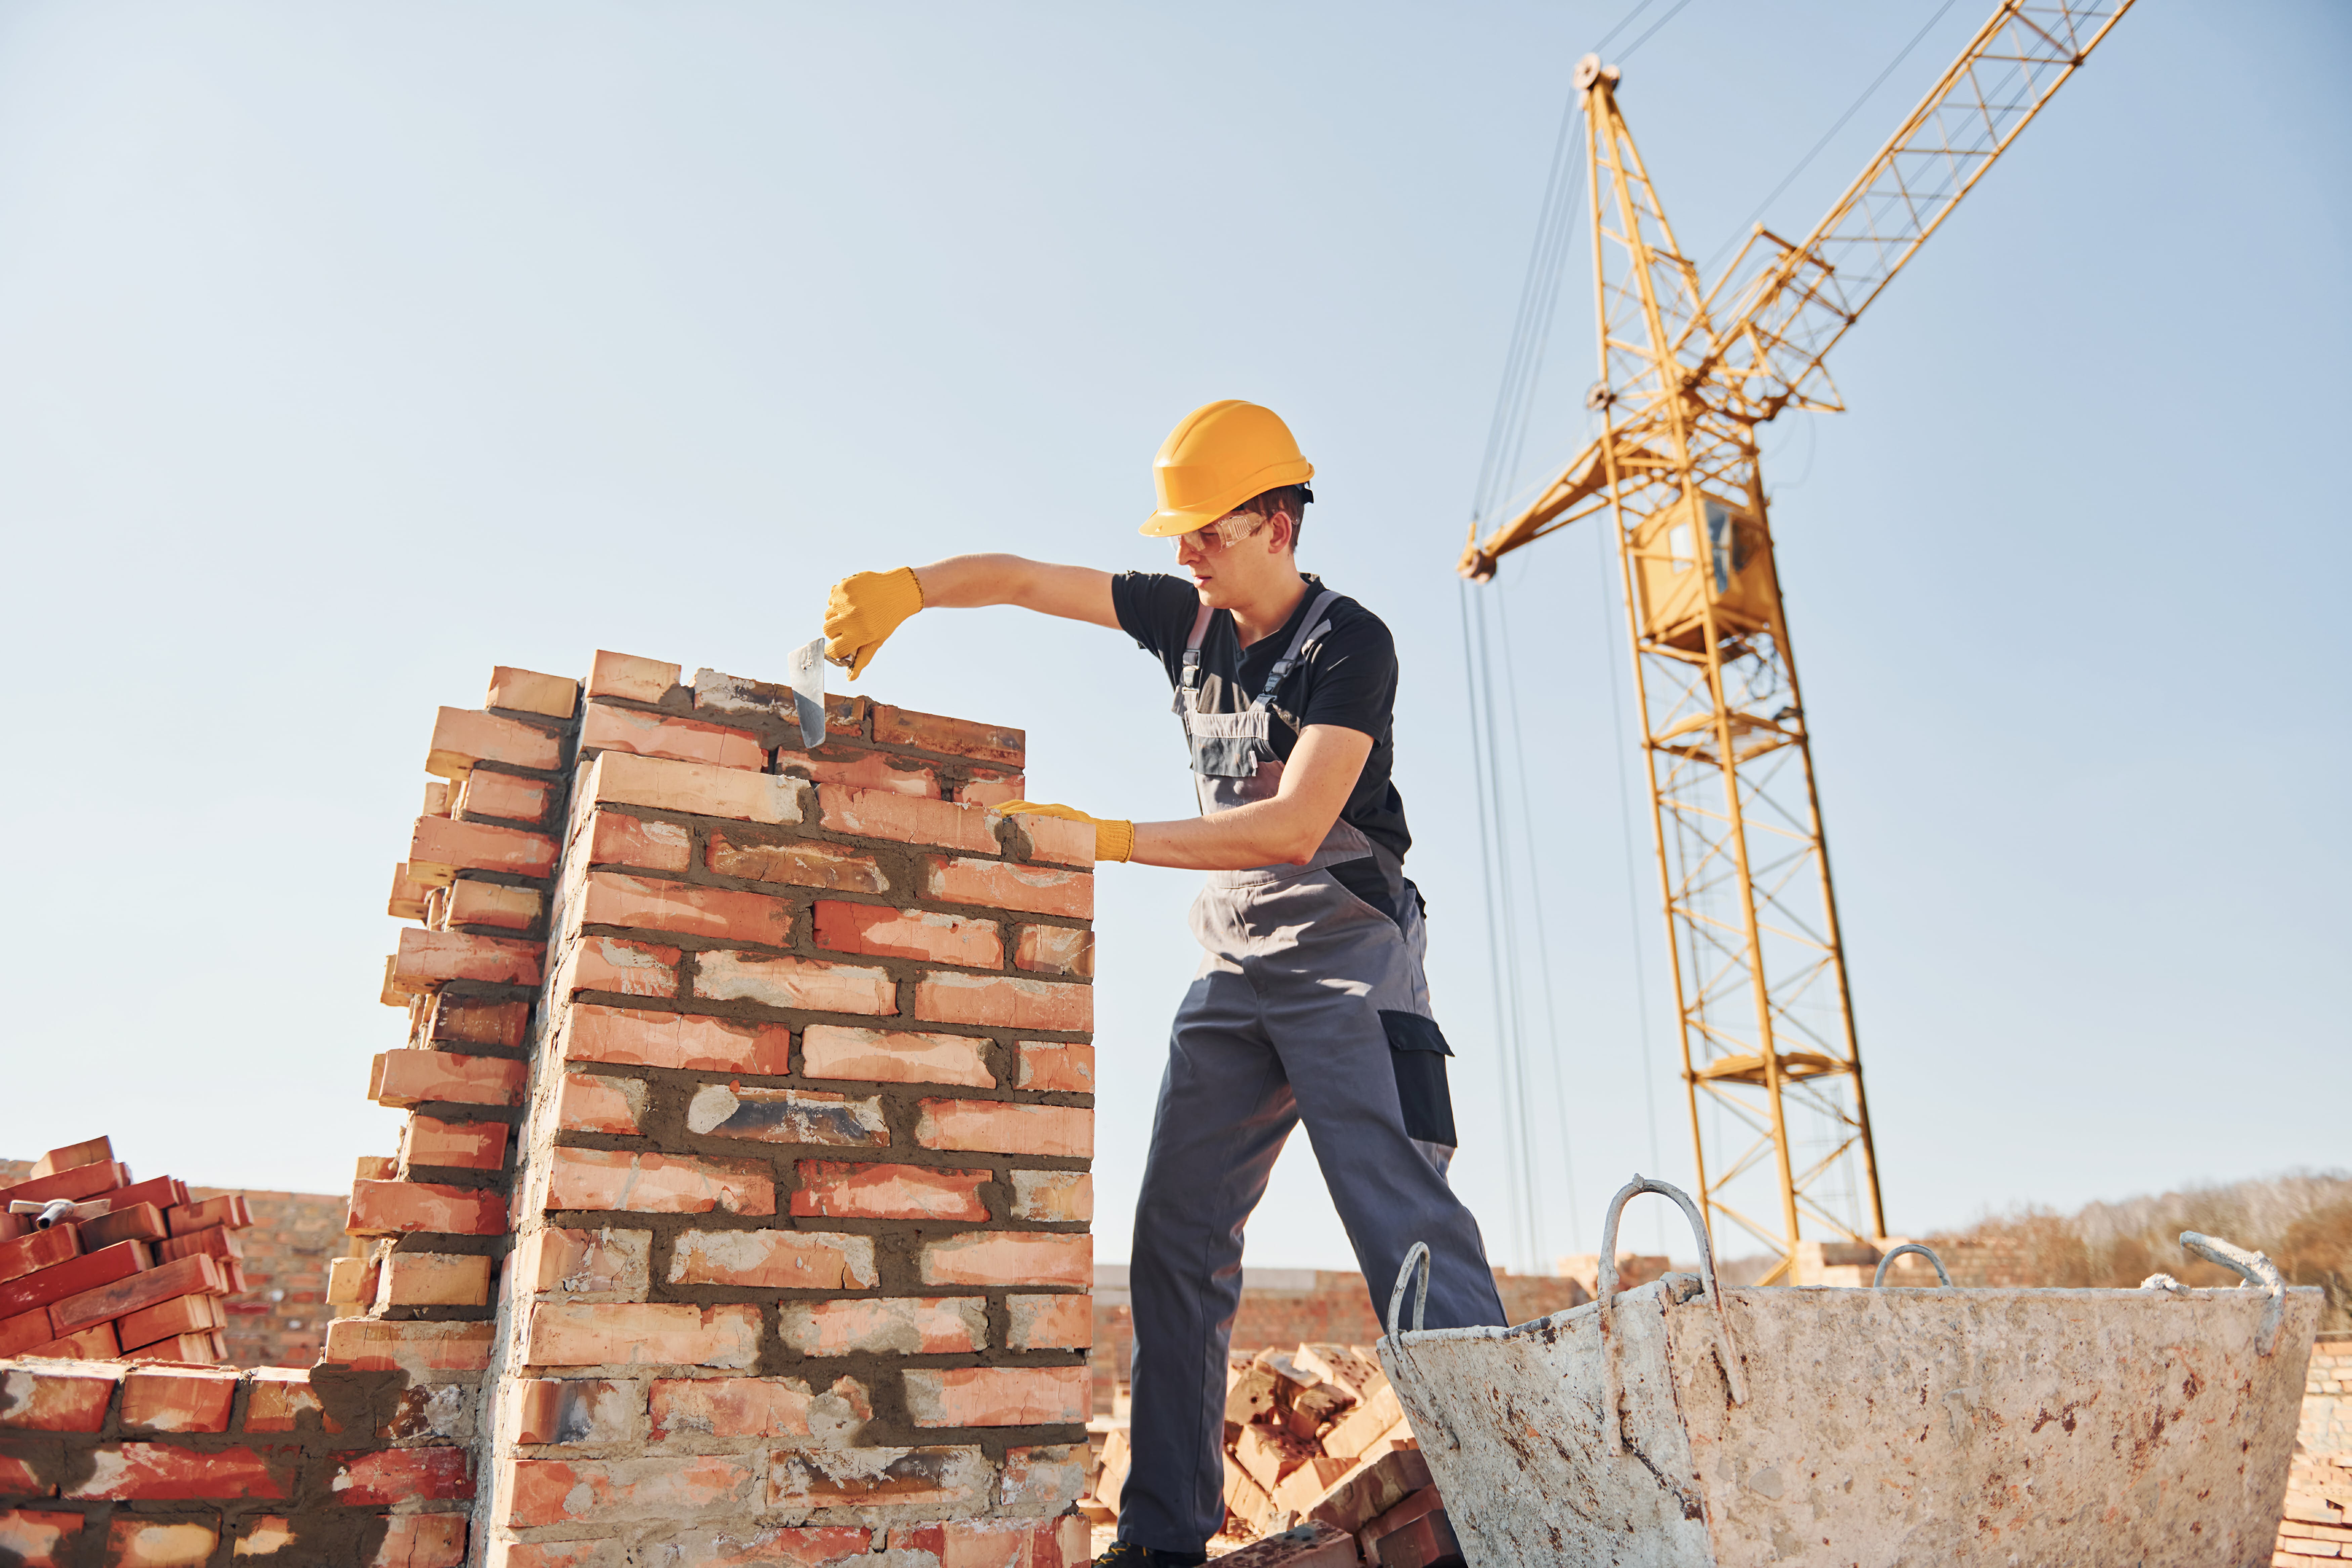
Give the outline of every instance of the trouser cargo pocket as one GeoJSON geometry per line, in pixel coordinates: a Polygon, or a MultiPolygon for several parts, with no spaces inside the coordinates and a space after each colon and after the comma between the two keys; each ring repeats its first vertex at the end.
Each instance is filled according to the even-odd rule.
{"type": "Polygon", "coordinates": [[[1406,1132],[1412,1139],[1453,1148],[1458,1145],[1444,1059],[1452,1054],[1435,1020],[1421,1015],[1384,1009],[1379,1014],[1387,1037],[1406,1132]]]}

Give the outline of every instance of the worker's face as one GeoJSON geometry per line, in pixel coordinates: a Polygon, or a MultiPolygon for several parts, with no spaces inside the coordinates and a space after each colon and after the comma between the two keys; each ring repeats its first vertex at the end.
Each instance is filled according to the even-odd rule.
{"type": "Polygon", "coordinates": [[[1292,521],[1286,511],[1277,508],[1265,514],[1238,510],[1201,529],[1176,537],[1178,563],[1192,575],[1203,604],[1213,608],[1231,608],[1248,602],[1265,590],[1280,585],[1286,573],[1294,571],[1291,543],[1292,521]]]}

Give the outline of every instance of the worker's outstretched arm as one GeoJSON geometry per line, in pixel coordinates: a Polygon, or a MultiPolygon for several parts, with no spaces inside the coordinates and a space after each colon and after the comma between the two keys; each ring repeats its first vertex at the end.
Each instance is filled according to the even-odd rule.
{"type": "Polygon", "coordinates": [[[1002,809],[1010,815],[1028,812],[1096,823],[1098,858],[1192,869],[1243,869],[1280,863],[1303,864],[1311,858],[1337,820],[1359,778],[1373,741],[1369,734],[1341,725],[1307,725],[1288,761],[1275,797],[1210,816],[1173,821],[1136,823],[1093,817],[1067,807],[1013,801],[1002,809]]]}
{"type": "Polygon", "coordinates": [[[852,679],[858,677],[885,640],[908,617],[920,609],[1011,605],[1116,629],[1118,624],[1111,592],[1111,574],[1094,569],[1035,562],[1007,554],[975,554],[950,558],[924,567],[857,574],[835,584],[830,593],[824,622],[828,658],[849,666],[852,679]]]}

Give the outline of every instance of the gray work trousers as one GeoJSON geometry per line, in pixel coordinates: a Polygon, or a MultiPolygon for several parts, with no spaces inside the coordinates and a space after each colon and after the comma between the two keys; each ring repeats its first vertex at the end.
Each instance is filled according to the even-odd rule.
{"type": "Polygon", "coordinates": [[[1160,1551],[1199,1552],[1223,1523],[1223,1426],[1229,1339],[1241,1296],[1244,1231],[1290,1130],[1302,1120],[1378,1311],[1383,1311],[1405,1254],[1417,1240],[1433,1249],[1426,1327],[1502,1325],[1506,1321],[1475,1219],[1405,1130],[1383,1009],[1428,1015],[1418,947],[1398,922],[1355,897],[1321,868],[1328,851],[1307,867],[1214,874],[1192,910],[1192,927],[1208,954],[1175,1019],[1135,1222],[1129,1276],[1134,1336],[1129,1472],[1119,1505],[1119,1538],[1160,1551]]]}

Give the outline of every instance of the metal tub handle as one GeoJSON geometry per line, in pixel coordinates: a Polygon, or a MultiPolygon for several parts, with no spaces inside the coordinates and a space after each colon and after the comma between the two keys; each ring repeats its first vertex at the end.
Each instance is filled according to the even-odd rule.
{"type": "Polygon", "coordinates": [[[1414,1300],[1412,1331],[1418,1332],[1423,1331],[1432,1264],[1430,1250],[1425,1243],[1416,1242],[1406,1256],[1396,1280],[1387,1315],[1389,1338],[1396,1339],[1400,1332],[1399,1320],[1408,1284],[1412,1281],[1416,1263],[1419,1267],[1419,1289],[1414,1300]]]}
{"type": "Polygon", "coordinates": [[[1604,1223],[1597,1282],[1598,1318],[1602,1337],[1605,1403],[1603,1423],[1612,1455],[1623,1452],[1621,1426],[1617,1414],[1620,1389],[1613,1314],[1618,1282],[1615,1247],[1622,1210],[1631,1198],[1642,1193],[1654,1193],[1675,1201],[1689,1221],[1697,1247],[1704,1292],[1716,1318],[1718,1353],[1733,1405],[1748,1402],[1744,1373],[1733,1342],[1716,1276],[1709,1237],[1696,1205],[1685,1192],[1668,1183],[1637,1174],[1612,1197],[1604,1223]]]}
{"type": "Polygon", "coordinates": [[[2189,1253],[2233,1270],[2248,1285],[2259,1284],[2267,1291],[2268,1299],[2258,1330],[2256,1349],[2263,1358],[2272,1355],[2283,1320],[2285,1284],[2276,1266],[2260,1251],[2249,1251],[2226,1241],[2186,1230],[2179,1235],[2179,1244],[2189,1253]]]}
{"type": "Polygon", "coordinates": [[[1887,1270],[1895,1258],[1906,1253],[1925,1257],[1933,1267],[1942,1288],[1952,1288],[1952,1281],[1948,1271],[1938,1257],[1928,1247],[1916,1243],[1905,1243],[1887,1251],[1879,1261],[1873,1280],[1873,1289],[1884,1288],[1887,1270]]]}

